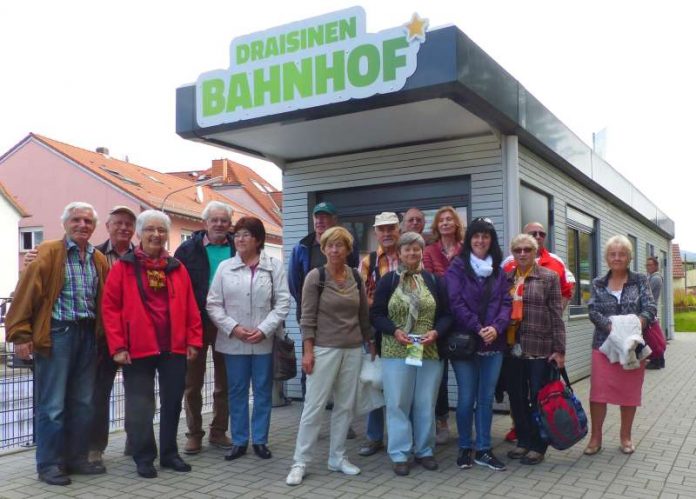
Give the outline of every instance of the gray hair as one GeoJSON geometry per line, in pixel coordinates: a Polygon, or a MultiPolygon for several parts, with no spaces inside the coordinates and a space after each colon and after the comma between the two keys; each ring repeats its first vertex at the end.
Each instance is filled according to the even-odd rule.
{"type": "Polygon", "coordinates": [[[142,238],[142,231],[144,227],[147,222],[153,219],[160,221],[164,223],[169,232],[171,225],[171,220],[169,216],[165,213],[158,210],[151,209],[143,211],[139,214],[136,220],[136,224],[135,229],[138,238],[142,238]]]}
{"type": "Polygon", "coordinates": [[[526,243],[530,245],[530,246],[534,248],[535,252],[538,252],[538,244],[535,238],[528,234],[524,233],[520,233],[512,238],[510,245],[510,249],[511,253],[520,243],[526,243]]]}
{"type": "Polygon", "coordinates": [[[633,254],[633,247],[630,241],[626,236],[622,235],[614,235],[608,239],[604,247],[604,257],[606,262],[610,247],[616,245],[621,246],[627,254],[628,258],[628,263],[632,262],[633,254]]]}
{"type": "Polygon", "coordinates": [[[78,210],[88,210],[92,212],[93,216],[95,227],[98,221],[98,217],[97,213],[95,209],[91,204],[84,202],[77,201],[70,203],[65,207],[61,216],[61,223],[64,225],[68,220],[71,216],[73,211],[78,210]]]}
{"type": "Polygon", "coordinates": [[[422,236],[415,232],[408,232],[401,234],[397,244],[397,250],[400,251],[401,247],[416,243],[423,249],[425,248],[425,242],[422,236]]]}
{"type": "Polygon", "coordinates": [[[207,221],[210,215],[210,212],[216,210],[225,210],[230,218],[232,218],[233,210],[232,206],[226,203],[218,201],[210,201],[203,210],[202,215],[202,220],[207,221]]]}

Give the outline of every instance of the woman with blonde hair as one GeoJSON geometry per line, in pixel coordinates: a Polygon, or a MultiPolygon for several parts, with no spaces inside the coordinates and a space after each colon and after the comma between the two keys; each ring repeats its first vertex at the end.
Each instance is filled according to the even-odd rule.
{"type": "Polygon", "coordinates": [[[599,350],[612,331],[612,318],[616,316],[635,315],[639,320],[643,332],[656,316],[656,306],[645,274],[631,272],[630,267],[632,256],[632,244],[624,235],[615,235],[608,240],[604,249],[604,255],[609,271],[603,276],[595,278],[592,283],[591,297],[588,305],[590,319],[595,326],[593,337],[590,398],[591,432],[590,440],[584,452],[587,456],[597,454],[602,448],[602,431],[608,403],[620,406],[620,450],[625,454],[633,453],[635,448],[632,442],[632,426],[637,407],[641,404],[641,397],[646,363],[641,362],[637,369],[626,369],[619,363],[610,363],[609,358],[599,350]]]}
{"type": "Polygon", "coordinates": [[[334,403],[331,418],[328,468],[332,471],[339,471],[347,475],[357,475],[362,471],[345,457],[345,442],[354,407],[362,358],[362,344],[368,341],[373,360],[375,352],[368,312],[368,302],[364,286],[358,272],[347,264],[348,257],[352,254],[353,238],[345,228],[337,226],[324,231],[320,240],[320,247],[327,259],[327,265],[310,270],[305,279],[302,294],[301,326],[304,350],[302,366],[307,376],[305,400],[298,431],[293,464],[286,480],[287,485],[298,485],[302,483],[307,465],[310,461],[318,438],[325,406],[332,394],[334,403]]]}

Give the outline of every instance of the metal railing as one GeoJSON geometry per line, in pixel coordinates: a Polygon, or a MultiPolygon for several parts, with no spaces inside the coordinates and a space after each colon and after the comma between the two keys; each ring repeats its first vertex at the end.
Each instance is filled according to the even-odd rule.
{"type": "MultiPolygon", "coordinates": [[[[25,362],[15,357],[13,345],[1,342],[5,340],[4,313],[0,317],[0,452],[33,445],[34,441],[34,399],[33,366],[31,362],[25,362]]],[[[109,404],[110,424],[111,431],[122,429],[124,425],[125,409],[125,397],[121,371],[118,370],[109,404]]],[[[203,396],[203,412],[212,409],[212,398],[214,383],[212,352],[209,348],[202,396],[203,396]]],[[[155,388],[155,397],[157,410],[155,420],[159,419],[159,406],[158,385],[156,381],[155,388]]],[[[10,299],[0,298],[0,307],[10,299]]]]}

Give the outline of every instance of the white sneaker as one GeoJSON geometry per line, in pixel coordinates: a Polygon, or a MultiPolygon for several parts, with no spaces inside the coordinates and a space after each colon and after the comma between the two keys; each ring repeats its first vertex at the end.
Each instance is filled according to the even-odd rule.
{"type": "Polygon", "coordinates": [[[357,475],[361,473],[361,469],[349,462],[347,459],[343,458],[338,465],[332,465],[330,462],[328,465],[328,469],[331,471],[339,471],[347,475],[357,475]]]}
{"type": "Polygon", "coordinates": [[[305,464],[293,464],[289,473],[286,479],[286,484],[292,486],[300,485],[302,482],[305,475],[305,464]]]}

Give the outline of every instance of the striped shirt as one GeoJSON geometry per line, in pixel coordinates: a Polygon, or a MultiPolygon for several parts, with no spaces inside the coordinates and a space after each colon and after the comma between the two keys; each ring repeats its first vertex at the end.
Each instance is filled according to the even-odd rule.
{"type": "Polygon", "coordinates": [[[63,287],[53,307],[51,318],[58,320],[71,321],[82,319],[96,319],[96,302],[99,278],[93,259],[94,248],[91,244],[87,245],[84,262],[80,261],[79,247],[70,239],[66,237],[65,242],[67,251],[64,274],[64,282],[63,287]]]}

